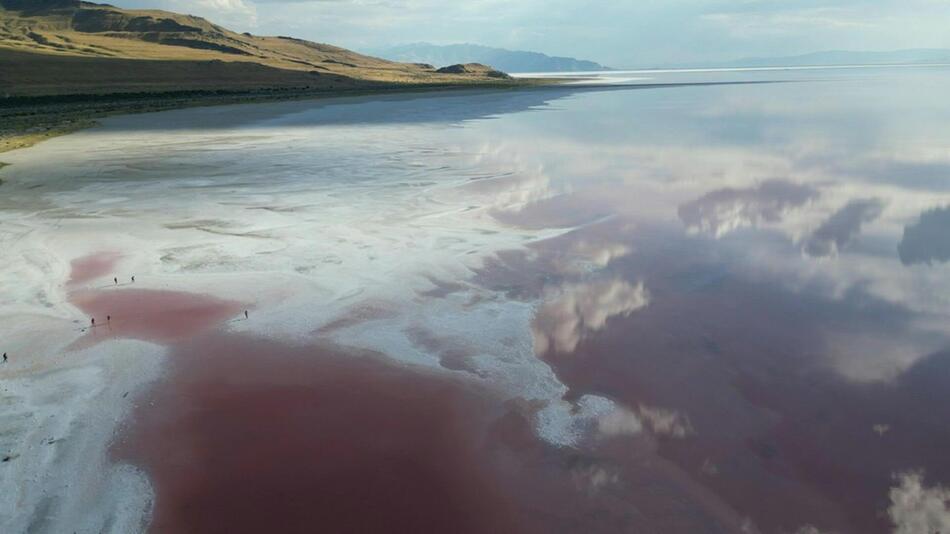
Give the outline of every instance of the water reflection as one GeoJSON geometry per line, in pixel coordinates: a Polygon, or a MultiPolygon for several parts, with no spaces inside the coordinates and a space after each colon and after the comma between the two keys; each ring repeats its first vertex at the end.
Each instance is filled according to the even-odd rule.
{"type": "Polygon", "coordinates": [[[950,531],[950,489],[942,487],[929,487],[925,485],[923,473],[918,472],[901,473],[896,478],[899,483],[890,493],[891,505],[888,509],[888,514],[894,524],[899,526],[897,534],[937,533],[950,531]]]}
{"type": "MultiPolygon", "coordinates": [[[[279,284],[292,298],[256,313],[270,335],[331,341],[480,384],[505,398],[481,413],[501,430],[483,436],[467,425],[461,443],[492,443],[505,466],[540,466],[541,481],[512,475],[511,487],[544,503],[555,486],[557,498],[528,511],[577,532],[883,533],[936,531],[947,527],[950,456],[950,207],[944,175],[950,138],[947,71],[841,74],[831,82],[524,93],[472,93],[388,99],[312,109],[303,104],[279,105],[236,118],[226,109],[196,112],[207,128],[177,122],[191,112],[164,114],[140,132],[120,118],[98,133],[107,139],[92,156],[61,138],[51,145],[49,162],[15,162],[8,205],[27,197],[27,186],[62,172],[60,189],[42,198],[52,206],[46,223],[65,251],[70,237],[112,234],[119,226],[145,225],[129,247],[166,273],[263,273],[252,284],[279,284]]],[[[21,267],[9,262],[1,292],[28,301],[21,267]]],[[[19,233],[9,233],[12,254],[25,257],[38,252],[19,243],[19,233]]]]}
{"type": "Polygon", "coordinates": [[[921,263],[930,264],[950,262],[950,207],[936,208],[922,213],[918,221],[904,229],[903,237],[898,245],[898,253],[903,264],[910,265],[921,263]]]}
{"type": "Polygon", "coordinates": [[[649,295],[642,282],[634,285],[623,280],[616,279],[572,284],[566,284],[554,290],[548,290],[546,298],[537,311],[534,330],[534,344],[537,354],[543,354],[551,350],[561,353],[569,353],[575,350],[581,339],[589,333],[599,331],[606,326],[608,319],[617,316],[628,316],[634,311],[647,306],[649,302],[649,295]]]}
{"type": "MultiPolygon", "coordinates": [[[[533,326],[535,349],[570,389],[568,400],[598,394],[619,404],[598,419],[597,434],[632,446],[656,438],[657,454],[747,519],[742,528],[748,532],[936,532],[947,528],[950,463],[943,452],[950,447],[950,396],[950,276],[943,264],[950,259],[950,208],[921,209],[950,201],[943,174],[950,134],[945,110],[931,116],[925,111],[950,84],[945,70],[920,74],[929,88],[920,101],[907,98],[896,79],[788,86],[575,96],[541,117],[524,117],[490,130],[528,135],[541,147],[517,145],[518,160],[543,166],[551,190],[505,213],[504,222],[526,228],[576,226],[572,232],[538,243],[512,268],[518,298],[539,300],[533,326]],[[629,109],[635,121],[612,120],[616,109],[629,109]],[[902,268],[914,263],[931,263],[932,270],[902,268]],[[913,177],[899,170],[914,167],[913,177]]],[[[590,475],[611,484],[630,483],[621,469],[590,475]]]]}
{"type": "Polygon", "coordinates": [[[693,433],[694,431],[688,417],[674,410],[657,407],[652,407],[641,403],[634,410],[620,407],[600,417],[598,421],[598,430],[602,435],[611,436],[636,435],[643,431],[644,427],[648,428],[654,435],[675,438],[684,438],[693,433]]]}
{"type": "Polygon", "coordinates": [[[713,191],[704,195],[698,199],[682,205],[678,211],[680,218],[689,230],[707,233],[720,237],[743,226],[753,226],[763,222],[779,222],[788,211],[802,206],[818,197],[820,193],[812,187],[780,180],[770,180],[750,188],[726,188],[713,191]]]}
{"type": "Polygon", "coordinates": [[[805,253],[814,257],[820,257],[835,256],[859,234],[862,226],[877,219],[883,212],[885,204],[881,199],[859,199],[852,201],[837,211],[817,228],[808,238],[804,246],[805,253]]]}

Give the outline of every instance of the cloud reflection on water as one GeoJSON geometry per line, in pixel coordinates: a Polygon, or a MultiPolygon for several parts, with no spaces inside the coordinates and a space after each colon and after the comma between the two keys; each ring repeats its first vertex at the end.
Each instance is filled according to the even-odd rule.
{"type": "Polygon", "coordinates": [[[713,191],[704,195],[698,199],[681,205],[678,210],[679,216],[689,231],[707,233],[719,237],[744,226],[754,226],[762,222],[779,222],[787,211],[798,208],[819,197],[818,190],[810,186],[782,180],[768,180],[756,186],[745,188],[726,188],[713,191]]]}
{"type": "Polygon", "coordinates": [[[552,183],[566,183],[572,194],[538,199],[520,212],[531,228],[581,213],[591,215],[576,230],[542,246],[523,278],[553,289],[542,290],[534,325],[535,347],[575,395],[604,395],[620,405],[597,421],[597,434],[631,446],[661,432],[688,439],[660,441],[660,450],[688,472],[694,473],[764,532],[895,532],[917,534],[943,526],[949,470],[944,453],[950,437],[939,424],[947,375],[940,373],[950,342],[948,277],[942,263],[950,259],[950,207],[946,184],[939,173],[950,133],[941,117],[910,112],[921,104],[900,98],[882,99],[899,89],[888,80],[848,88],[849,98],[836,93],[843,88],[820,84],[764,91],[752,90],[577,97],[527,131],[532,141],[519,147],[524,157],[542,162],[552,183]],[[649,281],[649,307],[623,313],[622,298],[577,297],[584,275],[600,280],[649,281]],[[603,253],[601,262],[565,262],[576,249],[615,244],[620,254],[603,253]],[[892,473],[926,468],[928,484],[892,480],[892,473]],[[637,114],[636,128],[603,114],[629,105],[637,114]],[[899,171],[907,161],[933,161],[909,181],[899,171]],[[584,323],[594,306],[611,319],[584,323]],[[902,264],[931,263],[932,269],[905,269],[902,264]],[[641,406],[665,406],[665,410],[641,411],[641,406]],[[920,385],[932,378],[932,390],[920,385]]]}
{"type": "Polygon", "coordinates": [[[600,417],[597,422],[598,431],[601,435],[610,437],[619,436],[631,436],[640,434],[646,427],[653,435],[674,438],[684,438],[695,432],[688,417],[674,410],[651,406],[641,403],[633,410],[620,406],[600,417]]]}
{"type": "Polygon", "coordinates": [[[810,256],[817,257],[836,256],[840,250],[853,240],[860,232],[862,225],[876,220],[883,212],[886,203],[879,199],[860,199],[852,201],[836,212],[812,233],[804,245],[804,252],[810,256]]]}
{"type": "MultiPolygon", "coordinates": [[[[901,381],[919,371],[947,342],[947,281],[938,269],[904,269],[893,252],[903,226],[922,210],[947,201],[938,190],[902,187],[900,176],[863,180],[851,174],[887,155],[877,147],[889,145],[894,160],[913,142],[922,118],[896,129],[904,115],[833,95],[841,86],[810,84],[793,87],[698,88],[634,93],[525,93],[389,99],[310,112],[305,104],[280,105],[285,114],[256,128],[286,128],[270,145],[254,139],[221,139],[217,159],[202,151],[202,162],[242,181],[215,180],[214,202],[190,202],[203,191],[193,186],[151,197],[159,183],[108,184],[108,194],[129,194],[121,209],[202,222],[201,229],[174,228],[178,245],[188,236],[192,248],[168,251],[177,266],[290,269],[327,285],[327,294],[356,299],[366,288],[403,288],[419,264],[452,284],[388,316],[374,317],[344,332],[344,341],[422,357],[443,350],[443,366],[488,377],[528,398],[560,398],[562,385],[534,355],[582,370],[576,393],[623,398],[623,407],[588,426],[621,441],[641,439],[640,432],[675,438],[686,479],[714,456],[715,480],[704,479],[730,506],[786,533],[812,522],[826,532],[843,523],[826,509],[858,503],[861,527],[885,520],[888,482],[880,483],[881,458],[894,459],[902,451],[854,447],[863,430],[879,445],[902,439],[909,458],[938,476],[927,485],[902,482],[890,517],[899,525],[944,525],[918,516],[944,517],[938,502],[949,479],[920,436],[947,444],[926,404],[905,408],[921,388],[901,381]],[[498,291],[484,291],[466,277],[471,263],[457,261],[499,245],[517,247],[541,235],[563,237],[549,249],[512,265],[498,291]],[[840,503],[840,481],[867,492],[840,503]],[[803,106],[800,91],[809,91],[820,109],[803,106]],[[840,468],[833,476],[808,478],[828,465],[840,468]],[[236,245],[218,254],[208,237],[236,245]],[[894,427],[883,438],[873,434],[874,424],[894,427]],[[811,256],[830,256],[847,249],[836,261],[814,261],[811,256]],[[635,110],[635,127],[616,110],[635,110]],[[332,137],[308,139],[333,124],[332,137]],[[741,113],[727,107],[731,98],[744,104],[741,113]],[[485,224],[484,211],[507,225],[485,224]],[[359,272],[350,289],[339,282],[359,272]],[[737,479],[743,487],[730,494],[728,484],[737,479]],[[248,219],[258,226],[238,233],[248,219]],[[288,245],[276,250],[264,238],[288,245]],[[762,494],[768,505],[749,504],[762,494]]],[[[950,208],[928,211],[906,229],[899,250],[904,263],[946,261],[950,208]]],[[[211,181],[203,166],[185,167],[191,152],[175,158],[181,134],[147,137],[168,152],[155,164],[170,165],[199,185],[211,181]]],[[[114,175],[150,176],[128,154],[118,154],[114,175]]],[[[585,472],[595,487],[619,479],[596,465],[585,472]]],[[[85,208],[89,196],[58,196],[85,208]]],[[[118,118],[111,135],[128,135],[118,118]]],[[[579,414],[565,414],[564,426],[571,426],[579,414]]],[[[117,215],[118,205],[99,214],[117,215]]]]}
{"type": "Polygon", "coordinates": [[[620,279],[612,279],[581,283],[568,283],[554,290],[549,290],[547,297],[538,309],[534,326],[534,346],[537,354],[543,354],[551,350],[560,353],[572,353],[587,333],[602,330],[610,318],[617,316],[626,316],[639,309],[648,305],[650,297],[642,282],[635,285],[620,279]]]}
{"type": "Polygon", "coordinates": [[[950,207],[934,209],[924,212],[916,223],[905,227],[903,237],[898,245],[898,252],[903,265],[912,265],[920,263],[933,264],[934,262],[943,263],[950,261],[950,207]]]}
{"type": "Polygon", "coordinates": [[[950,488],[939,486],[928,487],[924,482],[922,472],[906,472],[895,477],[898,484],[890,490],[891,505],[888,509],[888,514],[896,527],[893,534],[926,534],[950,532],[950,488]]]}

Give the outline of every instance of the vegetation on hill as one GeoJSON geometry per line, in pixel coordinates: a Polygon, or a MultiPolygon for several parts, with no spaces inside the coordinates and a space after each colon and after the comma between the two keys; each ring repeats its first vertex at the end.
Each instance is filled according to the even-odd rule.
{"type": "Polygon", "coordinates": [[[513,79],[509,75],[484,64],[474,63],[466,63],[452,65],[438,69],[436,72],[443,74],[469,74],[497,79],[513,79]]]}
{"type": "Polygon", "coordinates": [[[127,10],[75,0],[0,0],[0,94],[16,96],[87,93],[107,93],[196,89],[242,89],[270,87],[316,88],[367,86],[377,83],[436,84],[495,82],[502,78],[481,70],[456,73],[440,72],[422,65],[394,62],[371,57],[333,46],[287,37],[269,37],[236,33],[197,17],[161,11],[127,10]]]}
{"type": "Polygon", "coordinates": [[[141,111],[203,104],[253,101],[426,88],[519,86],[533,82],[513,80],[505,74],[484,65],[461,65],[439,69],[427,64],[390,62],[330,45],[283,36],[261,36],[231,31],[199,17],[155,10],[129,10],[77,0],[0,0],[0,151],[27,145],[43,138],[88,124],[91,119],[105,114],[141,111]]]}

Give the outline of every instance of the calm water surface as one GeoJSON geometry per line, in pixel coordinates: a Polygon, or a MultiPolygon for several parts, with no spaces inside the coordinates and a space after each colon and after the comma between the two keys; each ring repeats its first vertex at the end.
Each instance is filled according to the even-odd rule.
{"type": "Polygon", "coordinates": [[[330,529],[580,532],[922,533],[950,528],[950,111],[950,69],[897,68],[619,75],[628,83],[649,85],[410,96],[329,105],[300,103],[176,112],[112,120],[103,128],[49,145],[46,161],[14,161],[7,202],[36,206],[51,221],[91,216],[124,237],[101,249],[130,247],[168,277],[262,274],[294,288],[275,300],[254,296],[272,341],[196,337],[172,346],[179,379],[151,393],[167,410],[139,412],[118,457],[145,467],[157,483],[159,527],[199,531],[218,521],[208,510],[240,510],[242,529],[284,517],[292,529],[319,523],[330,529]],[[164,435],[180,458],[211,456],[187,475],[161,459],[164,435]],[[234,489],[235,474],[250,463],[264,499],[234,489]],[[428,370],[414,377],[392,369],[372,379],[378,356],[428,370]],[[268,376],[254,354],[286,357],[293,366],[268,376]],[[280,443],[238,438],[257,429],[280,443]],[[364,502],[388,503],[364,514],[364,502]],[[230,369],[227,382],[208,369],[230,369]],[[120,220],[142,226],[120,231],[120,220]],[[282,486],[293,498],[268,490],[282,486]]]}

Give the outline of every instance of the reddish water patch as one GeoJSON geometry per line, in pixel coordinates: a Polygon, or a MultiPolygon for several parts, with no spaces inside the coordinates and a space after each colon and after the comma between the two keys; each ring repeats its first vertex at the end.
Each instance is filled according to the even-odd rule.
{"type": "Polygon", "coordinates": [[[130,443],[120,454],[142,461],[152,475],[158,495],[152,532],[329,532],[520,532],[525,530],[499,486],[493,483],[479,432],[486,424],[482,402],[458,385],[413,375],[358,356],[344,356],[314,349],[297,349],[239,337],[217,337],[179,347],[171,381],[154,394],[155,408],[140,412],[130,443]]]}
{"type": "Polygon", "coordinates": [[[116,264],[121,257],[120,253],[112,252],[99,252],[72,260],[70,278],[68,282],[69,285],[76,285],[84,283],[94,279],[108,275],[114,272],[116,264]]]}
{"type": "Polygon", "coordinates": [[[122,337],[161,342],[175,341],[193,336],[232,318],[243,318],[243,306],[239,303],[219,299],[206,295],[170,291],[127,289],[81,291],[71,294],[70,301],[91,317],[96,319],[97,327],[82,339],[81,343],[93,343],[109,337],[122,337]]]}
{"type": "MultiPolygon", "coordinates": [[[[834,371],[824,338],[829,331],[859,342],[864,335],[913,340],[908,311],[861,293],[833,300],[818,292],[792,291],[775,282],[758,280],[737,269],[710,244],[676,236],[665,239],[641,236],[631,243],[638,252],[614,262],[603,276],[633,282],[644,279],[651,294],[651,304],[627,316],[616,314],[599,331],[588,330],[570,355],[552,350],[542,355],[575,398],[588,393],[608,396],[634,409],[642,404],[669,409],[689,418],[693,432],[685,438],[659,437],[658,452],[767,533],[789,533],[809,523],[827,532],[882,534],[894,530],[887,513],[895,474],[921,469],[933,485],[950,483],[950,428],[945,423],[950,413],[950,351],[926,355],[893,382],[852,383],[834,371]],[[892,430],[881,436],[874,430],[879,424],[892,430]]],[[[520,289],[559,283],[559,273],[548,260],[570,247],[569,239],[600,237],[591,229],[537,246],[540,260],[511,256],[480,274],[480,279],[506,289],[514,283],[520,289]],[[529,284],[542,276],[544,283],[529,284]]],[[[614,241],[623,233],[613,226],[605,238],[614,241]]]]}
{"type": "Polygon", "coordinates": [[[178,345],[173,352],[171,375],[143,401],[113,451],[115,456],[143,467],[150,475],[157,495],[151,532],[187,533],[330,532],[338,533],[501,532],[507,533],[736,532],[717,519],[657,463],[655,456],[625,448],[604,455],[551,447],[537,439],[531,426],[531,403],[504,403],[468,382],[396,367],[371,355],[349,354],[321,347],[295,347],[234,335],[215,335],[178,345]],[[621,466],[610,458],[638,458],[621,466]]]}

